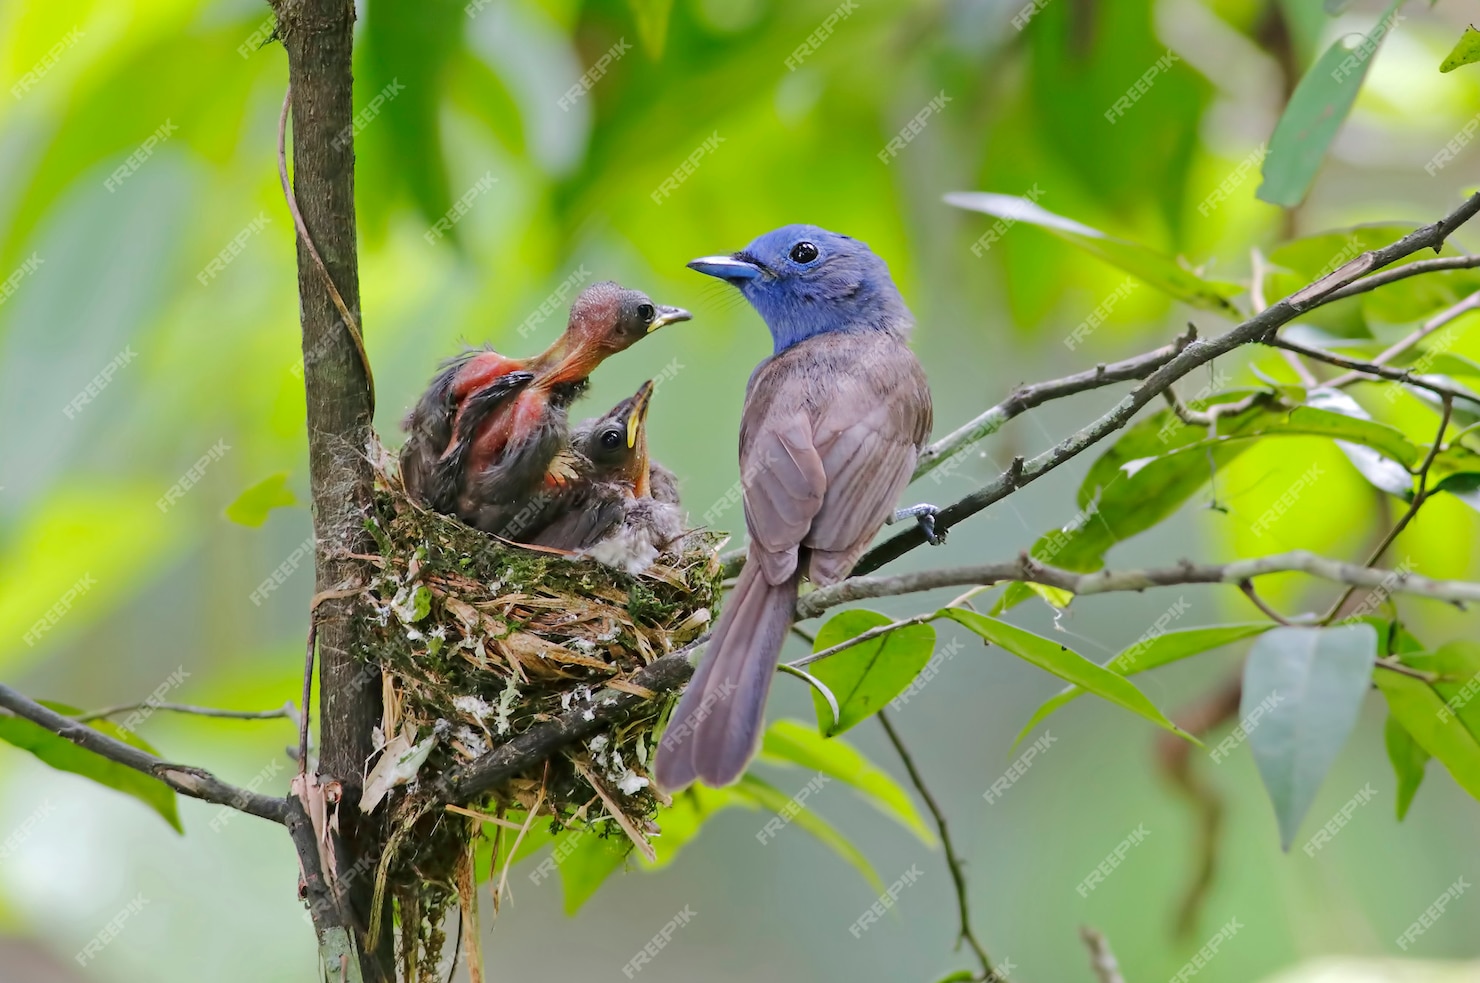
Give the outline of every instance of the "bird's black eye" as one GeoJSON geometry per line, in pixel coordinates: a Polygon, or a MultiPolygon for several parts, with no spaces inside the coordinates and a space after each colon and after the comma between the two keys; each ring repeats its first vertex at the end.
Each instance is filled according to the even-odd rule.
{"type": "Polygon", "coordinates": [[[600,440],[602,447],[609,450],[617,448],[621,442],[623,436],[621,432],[617,430],[611,429],[603,432],[600,436],[600,440]]]}
{"type": "Polygon", "coordinates": [[[790,259],[799,264],[807,264],[817,259],[819,251],[816,245],[808,241],[803,241],[794,245],[790,253],[790,259]]]}
{"type": "Polygon", "coordinates": [[[637,313],[642,323],[647,324],[651,323],[655,316],[655,309],[652,304],[645,303],[638,305],[637,313]]]}

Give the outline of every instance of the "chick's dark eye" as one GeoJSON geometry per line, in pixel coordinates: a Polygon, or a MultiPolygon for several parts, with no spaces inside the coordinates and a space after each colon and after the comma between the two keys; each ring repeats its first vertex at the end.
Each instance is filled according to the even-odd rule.
{"type": "Polygon", "coordinates": [[[806,241],[795,244],[790,253],[790,257],[795,263],[804,264],[812,262],[818,257],[819,251],[815,244],[806,241]]]}
{"type": "Polygon", "coordinates": [[[600,442],[603,448],[610,450],[616,448],[620,443],[622,439],[621,433],[615,430],[606,430],[600,436],[600,442]]]}
{"type": "Polygon", "coordinates": [[[653,305],[646,303],[638,305],[637,313],[641,321],[645,324],[651,323],[655,316],[655,309],[653,305]]]}

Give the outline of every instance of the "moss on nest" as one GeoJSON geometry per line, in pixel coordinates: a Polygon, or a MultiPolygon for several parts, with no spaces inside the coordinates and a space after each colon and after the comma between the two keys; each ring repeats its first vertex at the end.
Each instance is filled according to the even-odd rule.
{"type": "MultiPolygon", "coordinates": [[[[456,899],[480,822],[444,810],[425,792],[444,771],[477,758],[543,720],[588,706],[602,687],[624,688],[642,667],[696,639],[709,625],[720,591],[719,536],[696,531],[685,538],[678,555],[663,556],[649,572],[635,577],[595,562],[518,547],[409,502],[394,474],[382,467],[369,529],[377,545],[378,571],[368,591],[372,614],[360,628],[361,657],[381,668],[386,708],[379,737],[388,749],[367,779],[367,788],[384,794],[371,811],[390,813],[391,847],[378,875],[378,891],[390,890],[403,916],[418,923],[424,955],[442,915],[456,899]],[[383,776],[399,759],[414,779],[389,784],[383,776]]],[[[648,774],[655,730],[671,701],[654,699],[642,713],[597,734],[526,775],[465,806],[480,813],[535,812],[555,824],[604,822],[642,836],[659,806],[648,774]]]]}

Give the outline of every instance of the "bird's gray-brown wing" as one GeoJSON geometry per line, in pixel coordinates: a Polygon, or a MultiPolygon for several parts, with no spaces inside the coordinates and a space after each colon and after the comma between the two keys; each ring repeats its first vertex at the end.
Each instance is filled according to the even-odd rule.
{"type": "Polygon", "coordinates": [[[742,423],[742,477],[747,524],[770,583],[781,583],[794,570],[800,546],[809,550],[808,575],[819,584],[843,578],[884,522],[914,470],[918,449],[930,432],[931,412],[928,391],[916,359],[900,339],[884,336],[874,340],[851,334],[813,338],[762,364],[753,378],[742,423]]]}

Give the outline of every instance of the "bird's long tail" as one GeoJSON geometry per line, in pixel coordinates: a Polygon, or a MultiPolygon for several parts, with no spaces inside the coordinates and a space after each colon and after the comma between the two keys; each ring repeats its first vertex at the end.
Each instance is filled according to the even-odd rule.
{"type": "Polygon", "coordinates": [[[765,702],[783,643],[792,622],[800,575],[796,574],[781,584],[771,585],[763,575],[761,563],[752,557],[743,569],[699,665],[668,724],[655,761],[655,779],[664,789],[677,790],[698,779],[713,788],[736,782],[756,750],[764,717],[765,702]]]}

